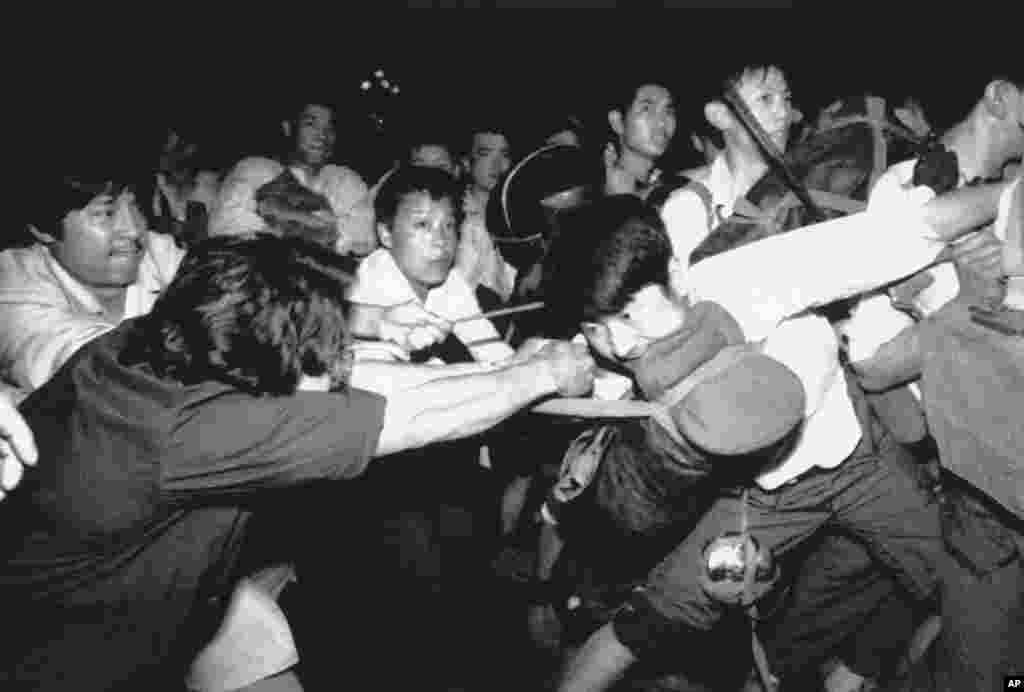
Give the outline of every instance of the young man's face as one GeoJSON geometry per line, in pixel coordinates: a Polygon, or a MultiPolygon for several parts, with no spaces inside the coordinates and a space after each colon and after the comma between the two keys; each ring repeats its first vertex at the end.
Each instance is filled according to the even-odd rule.
{"type": "Polygon", "coordinates": [[[411,165],[442,169],[453,175],[455,174],[455,164],[450,152],[447,147],[439,144],[424,144],[412,148],[410,155],[410,161],[411,165]]]}
{"type": "Polygon", "coordinates": [[[627,112],[621,115],[613,125],[622,147],[647,158],[656,159],[665,153],[674,135],[676,127],[676,118],[674,101],[670,92],[660,85],[644,85],[639,88],[627,112]]]}
{"type": "MultiPolygon", "coordinates": [[[[785,75],[776,67],[746,71],[736,86],[738,94],[759,124],[780,151],[786,151],[791,128],[796,119],[796,112],[792,105],[791,93],[785,75]]],[[[743,129],[742,123],[737,122],[736,127],[743,129]]]]}
{"type": "Polygon", "coordinates": [[[510,168],[510,149],[508,141],[503,134],[484,132],[474,134],[472,147],[469,158],[469,170],[473,183],[477,188],[489,192],[495,188],[502,175],[510,168]]]}
{"type": "Polygon", "coordinates": [[[301,112],[295,123],[294,139],[295,143],[295,153],[300,162],[312,166],[322,166],[332,157],[336,134],[333,113],[328,107],[316,104],[308,104],[301,112]]]}
{"type": "Polygon", "coordinates": [[[581,325],[582,332],[593,350],[610,360],[619,362],[633,360],[642,356],[651,344],[680,329],[685,321],[688,310],[686,301],[675,297],[669,288],[655,285],[649,285],[637,292],[623,310],[615,315],[605,317],[596,322],[586,322],[581,325]]]}
{"type": "Polygon", "coordinates": [[[389,249],[397,265],[420,297],[424,299],[427,291],[442,284],[446,279],[453,265],[458,238],[452,199],[435,200],[425,193],[412,193],[401,200],[391,225],[380,224],[378,228],[382,244],[389,249]]]}
{"type": "Polygon", "coordinates": [[[122,192],[109,203],[103,205],[101,197],[94,198],[85,208],[70,211],[63,220],[63,235],[51,248],[55,257],[68,272],[87,287],[102,289],[125,287],[137,281],[140,263],[146,247],[145,223],[131,192],[122,192]]]}

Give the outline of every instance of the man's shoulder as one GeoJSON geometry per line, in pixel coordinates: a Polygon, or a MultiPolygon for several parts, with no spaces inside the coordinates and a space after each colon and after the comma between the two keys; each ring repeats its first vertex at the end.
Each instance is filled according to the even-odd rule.
{"type": "Polygon", "coordinates": [[[276,177],[284,168],[282,164],[268,157],[256,156],[250,156],[242,159],[235,164],[230,170],[224,180],[252,177],[253,176],[268,176],[271,178],[276,177]]]}
{"type": "Polygon", "coordinates": [[[348,299],[353,302],[374,305],[393,305],[405,302],[413,298],[412,290],[396,265],[389,251],[385,248],[379,248],[360,261],[353,281],[348,291],[348,299]]]}
{"type": "Polygon", "coordinates": [[[37,244],[26,247],[12,248],[0,252],[0,289],[4,291],[52,286],[57,289],[58,280],[51,265],[51,258],[47,249],[42,245],[37,244]]]}
{"type": "Polygon", "coordinates": [[[355,170],[347,166],[334,164],[328,164],[322,170],[320,174],[321,181],[337,186],[357,187],[368,190],[369,189],[362,176],[355,170]]]}

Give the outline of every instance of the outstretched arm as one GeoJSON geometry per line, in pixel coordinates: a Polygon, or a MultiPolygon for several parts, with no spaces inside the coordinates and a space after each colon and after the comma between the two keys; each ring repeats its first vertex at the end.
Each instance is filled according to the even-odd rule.
{"type": "MultiPolygon", "coordinates": [[[[580,396],[592,388],[594,364],[585,347],[561,342],[554,342],[545,346],[533,357],[523,362],[475,373],[430,379],[389,396],[382,429],[375,456],[381,456],[434,443],[456,440],[483,432],[536,400],[549,395],[580,396]]],[[[391,363],[392,368],[417,367],[391,363]]]]}

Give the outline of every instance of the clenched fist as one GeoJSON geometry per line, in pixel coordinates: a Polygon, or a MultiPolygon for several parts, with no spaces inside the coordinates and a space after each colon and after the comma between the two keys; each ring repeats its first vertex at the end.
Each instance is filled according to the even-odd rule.
{"type": "Polygon", "coordinates": [[[428,311],[414,300],[386,309],[380,319],[378,330],[378,339],[392,342],[411,352],[418,351],[442,342],[446,339],[452,328],[452,323],[428,311]]]}
{"type": "Polygon", "coordinates": [[[572,397],[582,396],[592,391],[595,371],[595,364],[586,346],[562,341],[551,341],[538,350],[535,357],[544,361],[548,366],[556,384],[558,393],[563,396],[572,397]]]}

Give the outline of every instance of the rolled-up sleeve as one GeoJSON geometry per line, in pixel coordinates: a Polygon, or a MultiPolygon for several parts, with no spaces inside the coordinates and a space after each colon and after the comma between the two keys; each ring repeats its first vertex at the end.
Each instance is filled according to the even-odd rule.
{"type": "Polygon", "coordinates": [[[178,500],[221,497],[295,485],[316,480],[349,479],[361,474],[375,454],[384,418],[386,400],[379,395],[355,389],[342,393],[300,392],[292,396],[256,398],[240,394],[231,394],[198,405],[182,414],[172,436],[171,448],[161,469],[163,494],[178,500]]]}

